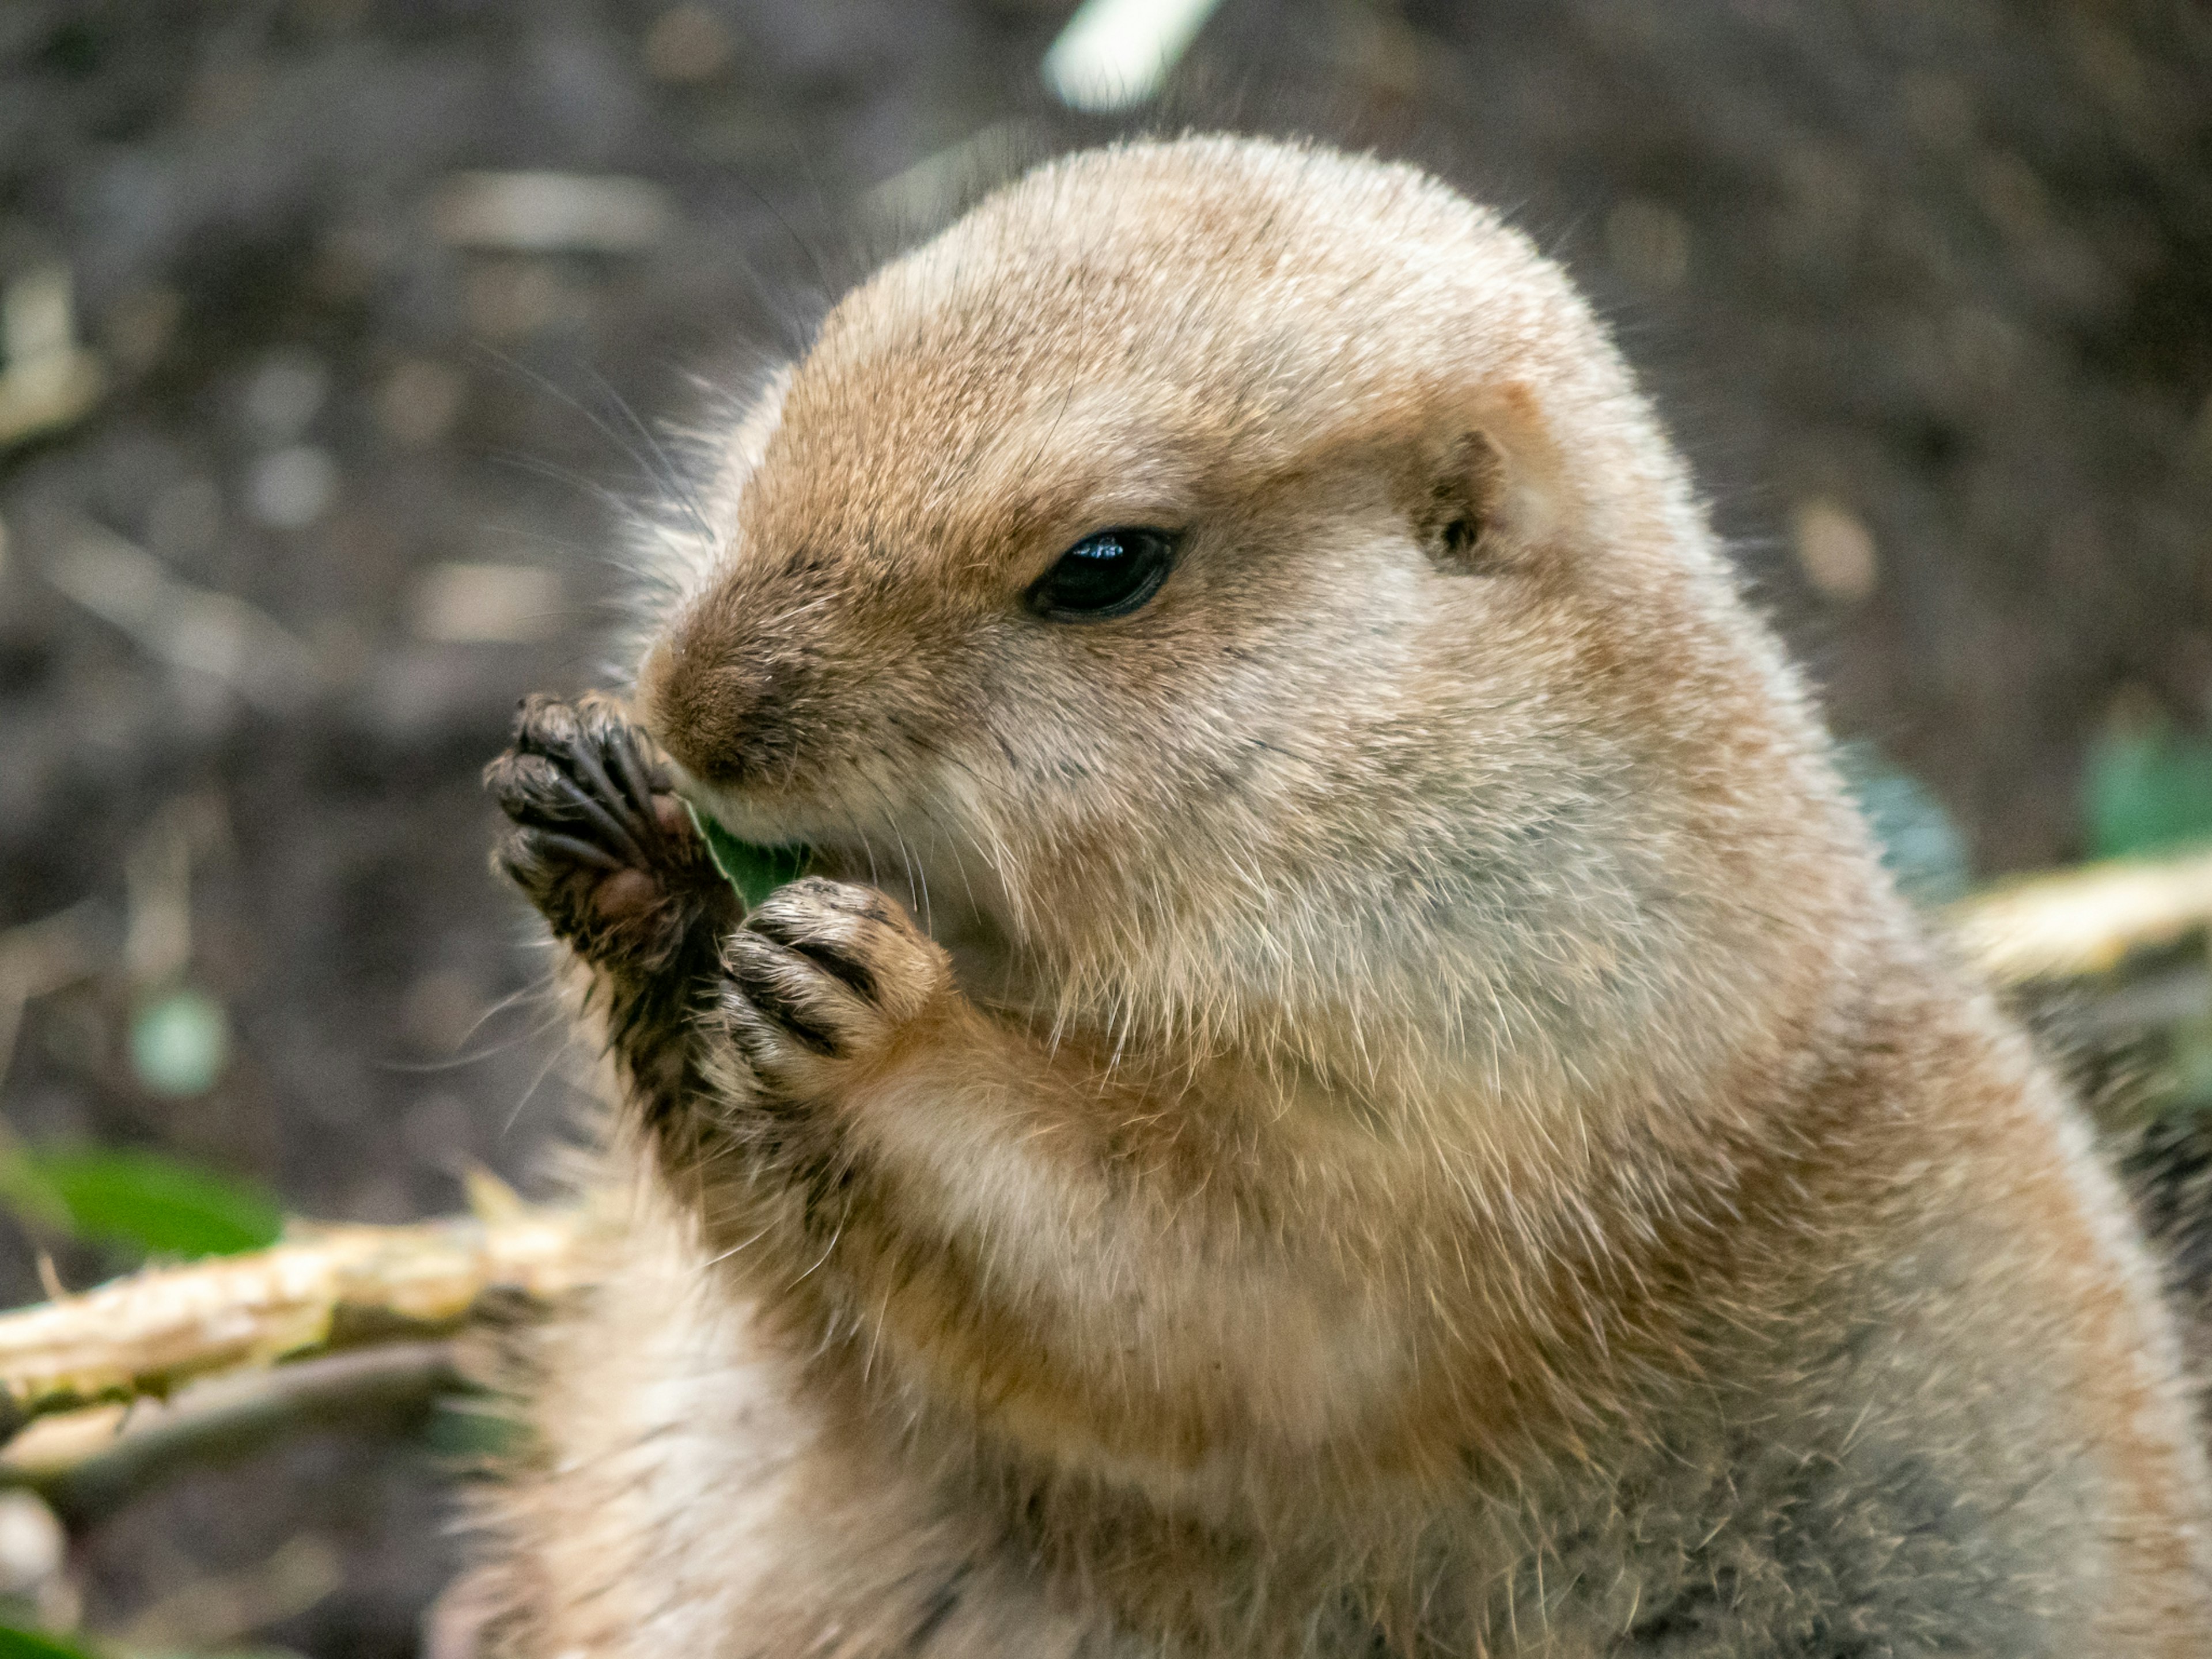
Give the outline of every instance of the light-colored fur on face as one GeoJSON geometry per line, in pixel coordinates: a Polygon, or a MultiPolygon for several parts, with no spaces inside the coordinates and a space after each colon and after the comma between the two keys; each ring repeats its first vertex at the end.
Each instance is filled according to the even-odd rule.
{"type": "Polygon", "coordinates": [[[1771,645],[1741,617],[1686,483],[1611,349],[1563,277],[1517,234],[1414,170],[1216,140],[1079,157],[1026,179],[835,309],[763,434],[748,422],[714,494],[734,506],[725,543],[702,549],[664,647],[704,664],[685,682],[768,747],[750,775],[711,797],[739,834],[916,860],[937,904],[978,896],[1040,969],[1038,991],[1059,1013],[1194,1040],[1309,1049],[1328,1066],[1374,1021],[1392,1025],[1391,1059],[1421,1074],[1476,1060],[1510,1088],[1584,1087],[1635,1039],[1635,1066],[1699,1068],[1804,960],[1790,933],[1833,931],[1838,862],[1858,855],[1771,645]],[[1186,532],[1174,581],[1140,617],[1101,629],[1043,625],[1018,613],[1017,595],[1085,532],[1132,523],[1186,532]],[[1506,452],[1473,574],[1424,544],[1426,499],[1471,440],[1506,452]],[[769,708],[752,701],[753,678],[782,678],[769,708]],[[1792,891],[1785,912],[1760,909],[1765,884],[1792,891]]]}
{"type": "Polygon", "coordinates": [[[899,1012],[864,1064],[803,1071],[809,1164],[745,1068],[703,1053],[702,1123],[642,1158],[643,1224],[600,1311],[556,1340],[540,1416],[552,1472],[518,1480],[501,1522],[516,1654],[2187,1653],[2206,1640],[2205,1495],[2163,1322],[2111,1190],[2022,1044],[1930,954],[1881,875],[1796,678],[1735,592],[1685,474],[1617,354],[1562,273],[1494,216],[1408,167],[1221,137],[1115,147],[1043,167],[856,289],[719,441],[696,525],[659,538],[637,711],[702,804],[744,839],[810,844],[828,874],[891,890],[951,954],[883,957],[899,1012]],[[1175,532],[1174,572],[1140,611],[1094,625],[1040,619],[1021,597],[1072,544],[1103,528],[1175,532]]]}

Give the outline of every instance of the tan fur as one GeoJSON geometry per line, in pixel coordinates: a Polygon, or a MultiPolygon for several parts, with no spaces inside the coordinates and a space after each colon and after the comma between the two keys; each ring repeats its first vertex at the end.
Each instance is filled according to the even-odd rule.
{"type": "MultiPolygon", "coordinates": [[[[1045,167],[853,292],[723,443],[696,536],[670,532],[637,710],[699,800],[746,839],[812,843],[827,880],[787,890],[702,973],[684,1070],[617,1032],[640,1106],[617,1154],[636,1192],[606,1290],[545,1352],[541,1461],[499,1499],[482,1596],[499,1654],[559,1656],[2193,1654],[2207,1639],[2206,1480],[2139,1248],[2072,1115],[2015,1035],[1932,953],[1877,869],[1796,680],[1737,596],[1680,465],[1612,347],[1560,272],[1493,217],[1414,171],[1310,149],[1210,137],[1088,153],[1045,167]],[[1039,620],[1020,595],[1085,533],[1135,524],[1182,533],[1175,573],[1143,611],[1094,626],[1039,620]],[[815,960],[858,967],[871,998],[815,973],[815,960]]],[[[601,965],[617,1009],[659,973],[601,965]]]]}

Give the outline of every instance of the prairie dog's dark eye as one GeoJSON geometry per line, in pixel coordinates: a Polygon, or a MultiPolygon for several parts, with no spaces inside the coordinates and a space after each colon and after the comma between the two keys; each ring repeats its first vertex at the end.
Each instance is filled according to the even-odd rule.
{"type": "Polygon", "coordinates": [[[1132,527],[1097,532],[1076,544],[1030,589],[1025,599],[1031,611],[1051,620],[1072,622],[1099,621],[1127,614],[1142,606],[1158,590],[1172,568],[1176,538],[1164,530],[1132,527]]]}

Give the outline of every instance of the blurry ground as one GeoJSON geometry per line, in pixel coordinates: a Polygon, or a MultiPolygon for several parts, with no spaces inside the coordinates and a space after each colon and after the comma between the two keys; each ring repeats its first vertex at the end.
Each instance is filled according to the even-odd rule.
{"type": "MultiPolygon", "coordinates": [[[[297,1212],[381,1221],[455,1207],[471,1160],[524,1182],[574,1097],[526,994],[537,970],[520,911],[483,868],[491,823],[475,782],[521,691],[589,684],[616,575],[604,491],[647,489],[623,404],[656,418],[694,406],[687,371],[734,377],[798,340],[818,298],[1017,158],[1110,131],[1044,103],[1036,65],[1066,15],[1057,0],[765,0],[678,8],[589,0],[261,0],[256,4],[10,0],[0,7],[0,279],[18,352],[69,280],[88,415],[0,457],[0,931],[83,903],[52,941],[6,957],[33,996],[0,1066],[6,1124],[28,1140],[155,1145],[267,1182],[297,1212]],[[126,1049],[133,1007],[182,982],[224,1011],[230,1059],[204,1093],[159,1096],[126,1049]],[[636,180],[533,252],[459,173],[524,167],[636,180]]],[[[1765,597],[1825,679],[1837,721],[1924,781],[1952,811],[1984,873],[2076,855],[2085,747],[2111,720],[2203,720],[2212,687],[2212,17],[2187,0],[1225,0],[1187,59],[1176,108],[1197,120],[1319,129],[1424,159],[1507,209],[1571,266],[1620,325],[1765,597]]],[[[331,1434],[257,1463],[197,1477],[106,1523],[83,1543],[94,1624],[188,1644],[262,1632],[316,1655],[404,1654],[448,1557],[430,1441],[331,1434]]],[[[29,1239],[0,1224],[0,1304],[36,1297],[29,1239]]],[[[114,1265],[81,1248],[58,1263],[79,1284],[114,1265]]]]}

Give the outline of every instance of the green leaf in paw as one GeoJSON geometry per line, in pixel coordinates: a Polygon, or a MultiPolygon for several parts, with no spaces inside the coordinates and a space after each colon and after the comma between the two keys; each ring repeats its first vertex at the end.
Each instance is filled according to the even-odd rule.
{"type": "Polygon", "coordinates": [[[706,842],[714,863],[738,894],[748,911],[756,908],[771,894],[805,872],[810,853],[805,847],[761,847],[738,840],[711,817],[686,802],[693,824],[706,842]]]}

